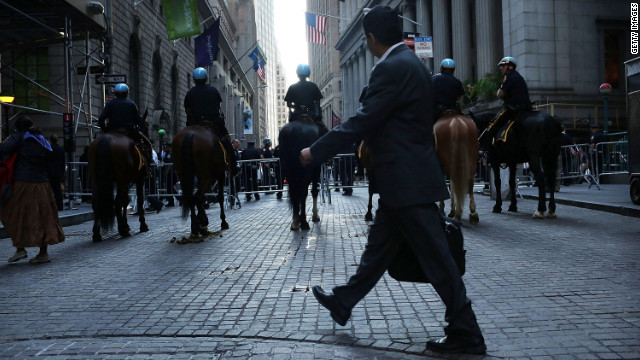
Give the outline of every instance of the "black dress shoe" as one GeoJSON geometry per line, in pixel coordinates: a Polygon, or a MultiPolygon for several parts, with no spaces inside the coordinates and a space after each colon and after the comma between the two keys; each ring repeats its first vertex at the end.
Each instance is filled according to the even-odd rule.
{"type": "Polygon", "coordinates": [[[312,289],[313,294],[320,304],[329,310],[332,318],[335,322],[342,326],[345,326],[351,314],[351,309],[345,309],[338,301],[335,295],[331,295],[326,293],[320,286],[314,286],[312,289]]]}
{"type": "Polygon", "coordinates": [[[427,341],[427,350],[442,353],[455,353],[478,354],[486,354],[486,346],[482,337],[474,337],[470,339],[457,339],[446,336],[439,339],[427,341]]]}

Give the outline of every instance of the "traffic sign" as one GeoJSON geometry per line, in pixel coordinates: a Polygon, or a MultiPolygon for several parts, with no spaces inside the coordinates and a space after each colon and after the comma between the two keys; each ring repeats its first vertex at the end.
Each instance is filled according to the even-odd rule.
{"type": "Polygon", "coordinates": [[[432,37],[415,37],[415,49],[416,55],[421,58],[433,58],[433,44],[432,37]]]}
{"type": "Polygon", "coordinates": [[[102,74],[98,75],[96,75],[95,79],[97,84],[105,84],[122,83],[126,83],[126,75],[102,74]]]}

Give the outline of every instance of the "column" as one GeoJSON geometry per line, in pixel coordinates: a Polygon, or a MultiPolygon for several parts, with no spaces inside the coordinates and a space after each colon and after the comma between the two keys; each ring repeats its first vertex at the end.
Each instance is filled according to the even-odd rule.
{"type": "Polygon", "coordinates": [[[358,89],[359,79],[358,81],[359,76],[359,72],[358,51],[353,55],[353,66],[352,70],[353,74],[352,79],[352,86],[350,95],[351,99],[351,115],[355,114],[358,107],[358,95],[356,95],[358,92],[357,87],[358,89]]]}
{"type": "Polygon", "coordinates": [[[450,44],[451,40],[450,25],[450,16],[447,4],[447,0],[433,0],[433,10],[432,14],[433,18],[433,36],[434,58],[434,72],[438,72],[440,63],[443,59],[451,56],[451,51],[450,44]]]}
{"type": "Polygon", "coordinates": [[[346,61],[342,68],[343,77],[342,81],[343,85],[342,93],[343,97],[343,110],[342,108],[343,115],[343,119],[347,117],[350,112],[350,102],[351,100],[349,96],[350,90],[350,75],[351,77],[350,61],[346,61]]]}
{"type": "Polygon", "coordinates": [[[502,25],[499,11],[501,11],[496,5],[495,0],[475,0],[476,19],[475,23],[476,29],[476,54],[477,74],[479,79],[484,77],[486,73],[493,72],[497,64],[501,57],[501,37],[497,27],[502,25]]]}
{"type": "Polygon", "coordinates": [[[358,109],[360,106],[359,98],[363,87],[368,83],[367,78],[367,74],[369,70],[367,69],[366,64],[366,57],[367,51],[363,47],[359,57],[359,70],[360,68],[359,77],[359,87],[357,92],[357,96],[356,100],[358,109]]]}
{"type": "Polygon", "coordinates": [[[452,0],[452,6],[451,13],[455,15],[452,21],[453,57],[456,62],[456,68],[455,75],[462,81],[470,79],[472,75],[471,66],[472,59],[471,48],[471,38],[469,4],[467,0],[452,0]]]}

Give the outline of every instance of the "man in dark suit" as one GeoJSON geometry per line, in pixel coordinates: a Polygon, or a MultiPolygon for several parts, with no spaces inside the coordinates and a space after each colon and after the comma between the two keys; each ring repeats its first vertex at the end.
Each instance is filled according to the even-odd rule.
{"type": "Polygon", "coordinates": [[[259,150],[255,146],[255,141],[248,141],[248,145],[246,149],[241,152],[241,160],[252,160],[254,161],[245,162],[243,170],[244,176],[244,183],[246,194],[246,201],[250,201],[253,193],[256,200],[260,200],[260,196],[258,192],[258,188],[257,169],[259,165],[260,154],[259,150]]]}
{"type": "Polygon", "coordinates": [[[372,155],[380,196],[378,209],[358,269],[345,285],[334,287],[333,294],[327,293],[319,286],[313,286],[313,292],[319,303],[329,310],[334,321],[344,326],[350,317],[352,308],[373,288],[402,248],[408,246],[415,254],[423,271],[446,306],[445,321],[449,322],[445,329],[445,338],[427,341],[427,350],[446,353],[486,353],[486,346],[460,274],[450,253],[435,202],[448,198],[445,180],[433,147],[433,89],[428,71],[418,58],[402,41],[402,27],[397,11],[387,6],[376,6],[363,18],[363,26],[369,50],[380,59],[372,71],[367,91],[362,106],[353,117],[318,140],[312,146],[301,151],[300,159],[303,164],[323,161],[335,154],[335,150],[364,137],[372,155]]]}

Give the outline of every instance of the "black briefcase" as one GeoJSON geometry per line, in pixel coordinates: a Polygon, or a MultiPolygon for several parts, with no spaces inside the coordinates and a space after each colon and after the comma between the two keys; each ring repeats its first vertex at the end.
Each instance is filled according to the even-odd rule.
{"type": "MultiPolygon", "coordinates": [[[[428,283],[429,281],[421,268],[417,258],[410,247],[404,243],[398,254],[388,269],[388,272],[391,277],[399,281],[428,283]]],[[[464,241],[461,226],[452,219],[441,215],[441,221],[448,243],[450,251],[461,275],[465,274],[465,258],[464,241]]]]}

